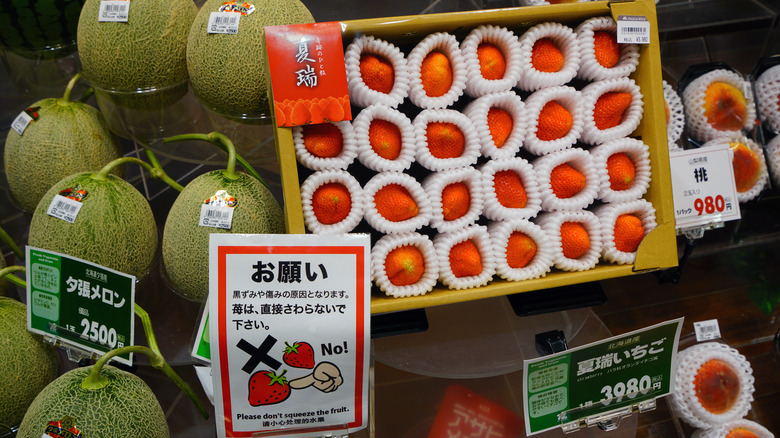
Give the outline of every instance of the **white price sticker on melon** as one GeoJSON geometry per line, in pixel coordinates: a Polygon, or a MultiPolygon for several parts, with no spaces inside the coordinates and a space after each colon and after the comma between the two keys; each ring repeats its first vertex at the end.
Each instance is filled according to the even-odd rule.
{"type": "Polygon", "coordinates": [[[12,123],[11,128],[17,133],[21,136],[29,125],[29,123],[33,121],[32,117],[23,110],[14,120],[12,123]]]}
{"type": "Polygon", "coordinates": [[[201,206],[199,225],[205,227],[219,228],[228,230],[231,229],[233,213],[234,208],[225,206],[209,205],[205,204],[201,206]]]}
{"type": "Polygon", "coordinates": [[[207,33],[224,34],[237,34],[241,16],[239,13],[231,12],[212,12],[209,17],[209,20],[207,26],[207,33]]]}
{"type": "Polygon", "coordinates": [[[130,2],[125,0],[104,0],[100,2],[98,22],[128,22],[129,16],[129,10],[130,2]]]}
{"type": "Polygon", "coordinates": [[[74,223],[79,212],[82,206],[81,202],[59,195],[55,195],[47,210],[47,214],[70,223],[74,223]]]}

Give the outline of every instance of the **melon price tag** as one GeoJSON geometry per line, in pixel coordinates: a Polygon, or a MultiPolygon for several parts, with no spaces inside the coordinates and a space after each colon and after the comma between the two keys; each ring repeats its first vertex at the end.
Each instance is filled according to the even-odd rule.
{"type": "Polygon", "coordinates": [[[267,57],[271,79],[274,108],[274,116],[278,127],[289,127],[302,125],[344,121],[352,120],[348,91],[346,71],[341,34],[341,24],[336,22],[272,26],[265,27],[267,57]]]}
{"type": "Polygon", "coordinates": [[[333,235],[248,235],[215,233],[210,235],[208,322],[217,430],[218,437],[251,437],[271,433],[275,436],[315,436],[311,432],[341,430],[346,426],[351,433],[366,427],[368,419],[368,390],[370,323],[370,236],[365,234],[333,235]],[[304,428],[307,432],[292,432],[304,428]]]}
{"type": "Polygon", "coordinates": [[[730,149],[727,143],[711,147],[676,151],[670,151],[670,161],[676,225],[678,230],[705,226],[717,222],[724,222],[741,218],[737,195],[730,149]]]}
{"type": "Polygon", "coordinates": [[[564,432],[575,431],[590,419],[622,415],[627,409],[630,413],[636,406],[640,411],[646,403],[671,393],[674,377],[679,338],[683,320],[679,318],[642,329],[550,355],[524,361],[523,378],[524,409],[526,421],[526,432],[528,436],[561,427],[564,432]]]}
{"type": "Polygon", "coordinates": [[[233,207],[221,206],[213,206],[203,204],[201,208],[199,224],[201,226],[225,229],[230,230],[232,223],[233,211],[233,207]]]}
{"type": "Polygon", "coordinates": [[[238,32],[241,14],[233,12],[212,12],[209,17],[207,28],[207,33],[216,34],[237,34],[238,32]]]}
{"type": "MultiPolygon", "coordinates": [[[[28,246],[26,250],[26,270],[28,314],[28,329],[39,334],[56,338],[66,345],[84,351],[101,355],[112,349],[134,344],[134,317],[135,277],[80,259],[54,252],[28,246]]],[[[117,361],[132,366],[132,354],[116,357],[117,361]]]]}
{"type": "Polygon", "coordinates": [[[47,210],[47,214],[51,216],[65,221],[70,223],[74,223],[82,206],[81,202],[58,194],[54,196],[47,210]]]}
{"type": "Polygon", "coordinates": [[[619,15],[617,22],[617,42],[623,44],[650,44],[650,23],[645,16],[619,15]]]}
{"type": "Polygon", "coordinates": [[[130,1],[124,0],[101,0],[99,7],[99,12],[98,22],[128,22],[129,14],[130,1]]]}
{"type": "Polygon", "coordinates": [[[694,328],[696,339],[699,342],[707,341],[717,339],[719,339],[721,336],[717,319],[710,319],[712,320],[700,321],[694,323],[694,328]]]}
{"type": "Polygon", "coordinates": [[[11,127],[15,132],[21,136],[24,132],[30,123],[34,120],[27,112],[23,111],[13,120],[11,127]]]}

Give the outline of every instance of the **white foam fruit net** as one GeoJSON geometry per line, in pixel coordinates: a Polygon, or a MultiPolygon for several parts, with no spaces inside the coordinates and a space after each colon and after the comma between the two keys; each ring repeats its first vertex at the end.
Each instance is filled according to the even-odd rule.
{"type": "Polygon", "coordinates": [[[423,180],[423,187],[431,203],[432,211],[430,226],[434,228],[439,232],[447,232],[456,230],[475,223],[482,213],[485,196],[480,172],[471,166],[432,173],[423,180]],[[469,205],[465,214],[454,219],[445,217],[444,205],[447,200],[443,199],[445,195],[445,190],[454,184],[463,184],[468,191],[469,205]]]}
{"type": "Polygon", "coordinates": [[[410,175],[399,172],[386,172],[377,174],[366,183],[363,190],[366,198],[366,204],[364,216],[366,222],[376,230],[384,234],[411,232],[429,224],[432,213],[431,205],[427,195],[421,184],[410,175]],[[405,189],[416,205],[417,213],[413,216],[403,220],[395,221],[387,218],[378,209],[376,203],[377,192],[390,185],[397,185],[405,189]]]}
{"type": "Polygon", "coordinates": [[[358,153],[352,124],[346,121],[314,125],[296,126],[292,128],[293,141],[297,159],[305,167],[311,170],[340,169],[346,169],[354,160],[358,153]],[[340,152],[332,157],[317,153],[318,142],[329,142],[329,134],[327,130],[333,127],[337,128],[340,134],[341,146],[340,152]]]}
{"type": "Polygon", "coordinates": [[[777,135],[768,142],[766,148],[766,157],[769,164],[769,169],[772,175],[773,181],[775,185],[780,185],[780,135],[777,135]]]}
{"type": "MultiPolygon", "coordinates": [[[[764,190],[768,183],[768,172],[762,148],[757,143],[743,135],[738,135],[731,137],[722,136],[709,141],[701,147],[706,147],[719,146],[725,144],[731,147],[731,154],[732,160],[738,159],[734,152],[734,148],[738,145],[743,145],[747,147],[753,155],[752,159],[756,160],[759,166],[759,173],[757,177],[750,186],[739,187],[743,184],[737,184],[737,197],[739,203],[745,203],[756,198],[764,190]]],[[[735,174],[734,176],[737,182],[744,178],[735,174]]],[[[734,169],[743,167],[734,163],[734,169]]]]}
{"type": "Polygon", "coordinates": [[[581,138],[583,142],[590,144],[600,144],[607,141],[628,136],[638,127],[643,115],[643,101],[640,89],[632,79],[626,78],[620,78],[594,82],[582,88],[584,126],[581,138]],[[607,93],[628,93],[631,97],[631,101],[627,109],[623,112],[621,121],[616,126],[600,129],[596,122],[596,112],[609,112],[613,110],[608,106],[603,108],[598,105],[601,98],[607,96],[607,93]]]}
{"type": "Polygon", "coordinates": [[[644,236],[646,236],[657,226],[655,214],[655,210],[650,202],[643,199],[638,199],[626,202],[607,204],[597,207],[594,211],[601,223],[602,247],[602,256],[605,261],[617,264],[633,264],[636,257],[637,251],[625,251],[617,248],[615,241],[615,232],[616,222],[619,217],[626,214],[634,216],[639,219],[644,230],[644,236]]]}
{"type": "MultiPolygon", "coordinates": [[[[480,154],[481,146],[477,131],[469,117],[458,111],[450,109],[428,109],[421,112],[415,117],[413,124],[415,131],[416,159],[419,164],[431,171],[439,171],[468,166],[476,163],[480,154]],[[464,142],[462,154],[452,157],[436,156],[430,149],[428,134],[429,125],[434,123],[452,124],[459,130],[463,137],[464,142]]],[[[439,141],[449,141],[440,138],[439,141]]]]}
{"type": "Polygon", "coordinates": [[[740,419],[708,429],[696,430],[696,436],[700,438],[728,438],[729,433],[743,429],[751,432],[759,438],[774,438],[775,435],[765,427],[753,421],[746,419],[740,419]]]}
{"type": "Polygon", "coordinates": [[[548,22],[538,24],[529,29],[520,37],[522,75],[516,86],[522,90],[531,91],[566,84],[575,77],[580,66],[580,57],[579,42],[572,28],[556,22],[548,22]],[[561,53],[563,57],[563,64],[557,72],[546,72],[538,70],[534,67],[532,60],[534,45],[541,39],[548,39],[552,41],[561,53]]]}
{"type": "Polygon", "coordinates": [[[686,116],[686,124],[691,137],[700,142],[705,142],[722,135],[738,135],[742,129],[751,127],[756,117],[752,94],[749,83],[736,72],[725,69],[715,69],[696,78],[687,85],[683,91],[682,98],[686,116]],[[705,95],[711,84],[721,82],[734,87],[745,100],[745,115],[738,129],[717,129],[711,122],[705,114],[705,95]]]}
{"type": "Polygon", "coordinates": [[[457,39],[453,35],[443,32],[438,32],[427,36],[414,47],[408,55],[407,60],[410,76],[410,85],[409,98],[413,104],[421,108],[431,109],[446,108],[450,106],[462,96],[466,88],[467,70],[457,39]],[[433,52],[440,52],[448,58],[452,73],[452,83],[448,91],[440,96],[429,96],[423,86],[422,67],[425,58],[433,52]]]}
{"type": "Polygon", "coordinates": [[[543,89],[535,92],[528,97],[525,102],[525,108],[528,119],[528,129],[523,146],[534,155],[544,155],[572,147],[579,139],[583,129],[585,120],[581,92],[567,85],[543,89]],[[539,135],[542,128],[540,116],[544,108],[550,101],[561,105],[571,115],[572,125],[568,132],[560,138],[549,140],[540,139],[539,135]]]}
{"type": "Polygon", "coordinates": [[[581,58],[581,64],[577,74],[580,79],[591,81],[598,81],[628,76],[636,70],[639,58],[639,50],[637,44],[619,44],[620,50],[620,55],[616,64],[610,67],[603,66],[596,58],[595,37],[596,32],[610,32],[616,39],[617,25],[612,17],[593,17],[582,22],[575,30],[579,43],[581,58]]]}
{"type": "Polygon", "coordinates": [[[666,106],[667,116],[667,136],[670,150],[678,150],[682,149],[678,144],[683,132],[685,124],[685,119],[682,101],[674,88],[664,80],[663,83],[664,98],[666,106]]]}
{"type": "Polygon", "coordinates": [[[358,160],[367,168],[377,172],[396,171],[403,171],[409,168],[415,157],[415,132],[411,120],[401,112],[385,105],[371,105],[356,116],[352,123],[357,151],[358,160]],[[396,156],[392,156],[386,153],[380,155],[382,144],[372,144],[370,134],[374,121],[383,121],[391,123],[396,126],[400,135],[401,144],[400,153],[396,156]]]}
{"type": "Polygon", "coordinates": [[[528,123],[528,118],[523,100],[512,90],[487,94],[470,102],[462,112],[469,117],[477,131],[481,147],[481,154],[487,158],[507,158],[515,156],[519,151],[524,141],[528,123]],[[509,135],[500,145],[496,143],[496,139],[491,131],[490,122],[493,116],[492,111],[504,111],[510,116],[512,125],[509,135]]]}
{"type": "Polygon", "coordinates": [[[766,123],[768,128],[776,134],[780,132],[780,64],[768,69],[761,74],[755,82],[755,87],[756,99],[759,111],[760,119],[766,123]]]}
{"type": "Polygon", "coordinates": [[[521,47],[518,37],[511,31],[504,27],[489,25],[482,25],[472,30],[463,41],[460,46],[461,52],[466,62],[467,72],[466,93],[472,97],[479,97],[491,93],[511,90],[520,79],[522,71],[521,66],[521,47]],[[502,78],[492,79],[485,78],[482,73],[478,56],[478,49],[481,44],[490,44],[499,49],[504,58],[505,70],[502,78]]]}
{"type": "Polygon", "coordinates": [[[526,220],[514,220],[510,221],[493,222],[488,225],[488,229],[493,246],[496,262],[496,274],[507,281],[521,281],[543,277],[550,271],[553,264],[553,258],[555,254],[552,241],[548,237],[546,232],[538,225],[526,220]],[[516,232],[525,235],[535,244],[535,253],[530,259],[525,266],[510,267],[508,246],[511,238],[516,232]]]}
{"type": "Polygon", "coordinates": [[[305,223],[308,229],[314,234],[342,234],[350,232],[359,224],[363,217],[366,202],[364,192],[359,183],[351,174],[344,170],[329,169],[315,172],[308,177],[301,186],[302,209],[305,223]],[[315,212],[315,207],[325,209],[329,206],[316,206],[316,199],[315,195],[319,189],[328,184],[337,184],[344,187],[349,194],[349,213],[343,220],[333,223],[320,220],[315,212]]]}
{"type": "Polygon", "coordinates": [[[385,41],[369,35],[363,35],[354,39],[348,46],[345,52],[345,62],[350,102],[364,108],[374,104],[382,104],[392,107],[396,107],[408,96],[410,84],[409,71],[407,60],[399,48],[385,41]],[[388,61],[393,66],[394,80],[390,93],[386,93],[369,88],[363,80],[360,67],[360,59],[363,54],[370,54],[388,61]]]}
{"type": "Polygon", "coordinates": [[[375,243],[371,252],[371,263],[372,279],[383,293],[389,296],[396,297],[405,297],[422,295],[432,290],[438,280],[439,272],[437,256],[432,241],[425,235],[413,232],[389,234],[382,237],[375,243]],[[394,272],[388,272],[386,258],[395,250],[402,249],[408,246],[416,248],[422,257],[423,265],[423,273],[416,281],[409,283],[403,281],[404,273],[394,272]]]}
{"type": "Polygon", "coordinates": [[[534,217],[541,209],[541,197],[534,168],[529,162],[520,157],[490,160],[480,167],[484,197],[483,214],[489,219],[495,221],[505,221],[519,219],[528,219],[534,217]],[[519,193],[509,193],[513,187],[505,187],[517,181],[518,178],[521,186],[517,191],[522,190],[526,199],[525,205],[520,206],[523,195],[519,193]]]}
{"type": "Polygon", "coordinates": [[[439,234],[434,237],[434,244],[439,262],[439,280],[450,289],[459,290],[484,286],[490,281],[495,273],[495,257],[489,234],[486,226],[478,225],[472,225],[455,231],[439,234]],[[478,249],[481,270],[476,275],[457,276],[452,267],[452,263],[463,264],[463,260],[451,259],[451,251],[456,245],[470,240],[478,249]]]}
{"type": "Polygon", "coordinates": [[[555,267],[564,271],[584,271],[594,268],[598,262],[601,253],[602,241],[600,221],[594,213],[586,210],[568,211],[541,213],[534,222],[540,225],[546,232],[553,245],[554,254],[553,259],[555,267]],[[568,222],[580,223],[587,232],[590,246],[583,254],[576,258],[565,257],[564,245],[568,245],[561,235],[561,226],[568,222]]]}
{"type": "Polygon", "coordinates": [[[613,140],[593,148],[589,151],[597,168],[603,171],[598,198],[604,202],[624,202],[643,197],[648,190],[651,177],[649,146],[639,140],[631,138],[622,138],[613,140]],[[608,164],[611,156],[622,153],[630,159],[634,166],[634,181],[627,189],[613,189],[611,183],[608,164]]]}
{"type": "Polygon", "coordinates": [[[560,151],[538,158],[532,162],[536,175],[542,202],[542,209],[546,211],[565,211],[581,210],[591,204],[597,197],[606,171],[598,167],[598,163],[594,162],[589,152],[579,148],[573,148],[560,151]],[[560,198],[555,194],[551,181],[553,170],[562,164],[567,164],[585,176],[585,186],[578,192],[569,198],[560,198]]]}

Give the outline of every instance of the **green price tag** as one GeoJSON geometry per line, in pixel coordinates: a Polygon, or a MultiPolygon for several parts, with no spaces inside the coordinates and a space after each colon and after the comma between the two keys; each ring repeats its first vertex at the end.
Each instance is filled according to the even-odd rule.
{"type": "MultiPolygon", "coordinates": [[[[26,269],[27,275],[28,328],[32,331],[47,336],[54,337],[66,345],[102,355],[112,349],[132,345],[134,341],[134,305],[135,277],[89,262],[62,254],[27,246],[26,269]]],[[[132,366],[132,354],[115,357],[120,362],[132,366]]]]}
{"type": "Polygon", "coordinates": [[[208,309],[209,303],[207,298],[203,312],[199,323],[191,353],[192,357],[200,362],[207,364],[211,364],[211,357],[209,331],[209,313],[208,309]]]}
{"type": "Polygon", "coordinates": [[[560,427],[566,427],[583,419],[599,416],[670,394],[679,337],[683,319],[679,318],[643,329],[558,353],[524,362],[524,392],[526,427],[526,434],[530,435],[560,427]]]}

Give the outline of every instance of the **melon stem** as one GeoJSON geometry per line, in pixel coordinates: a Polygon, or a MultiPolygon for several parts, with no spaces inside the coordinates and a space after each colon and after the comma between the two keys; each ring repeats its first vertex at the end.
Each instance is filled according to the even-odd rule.
{"type": "Polygon", "coordinates": [[[8,266],[0,270],[0,278],[6,278],[10,282],[16,285],[26,289],[26,281],[21,279],[13,274],[15,272],[26,272],[25,267],[21,266],[11,265],[13,266],[8,266]]]}
{"type": "Polygon", "coordinates": [[[24,260],[24,252],[20,248],[5,230],[0,226],[0,238],[12,251],[20,260],[24,260]]]}
{"type": "Polygon", "coordinates": [[[99,390],[109,385],[110,383],[109,379],[101,374],[102,369],[113,357],[129,353],[138,353],[147,355],[153,368],[160,370],[169,378],[190,398],[204,418],[208,419],[208,413],[189,385],[179,376],[165,360],[163,356],[144,346],[126,346],[109,351],[98,359],[87,377],[85,377],[81,384],[82,388],[88,390],[99,390]]]}
{"type": "Polygon", "coordinates": [[[136,303],[134,309],[136,316],[138,316],[142,323],[142,324],[149,348],[159,355],[162,356],[161,352],[158,346],[155,335],[152,328],[151,321],[147,312],[136,303]]]}
{"type": "Polygon", "coordinates": [[[122,157],[114,160],[105,165],[101,170],[91,176],[93,179],[100,180],[104,180],[108,178],[108,174],[116,167],[129,163],[137,164],[147,170],[153,178],[161,180],[178,191],[183,190],[183,187],[165,173],[163,169],[159,167],[155,167],[144,161],[134,157],[122,157]]]}
{"type": "Polygon", "coordinates": [[[71,100],[71,95],[76,83],[77,83],[80,78],[80,73],[76,73],[70,80],[67,85],[64,93],[62,99],[63,101],[70,102],[71,100]]]}

